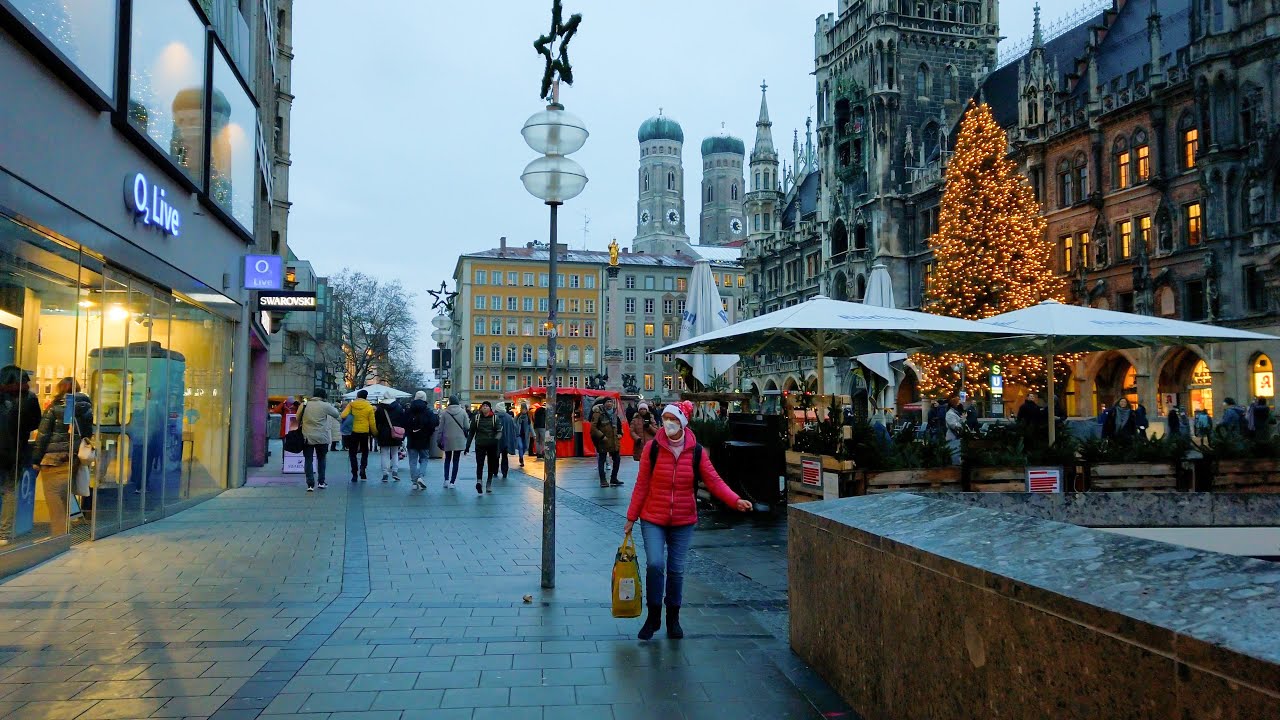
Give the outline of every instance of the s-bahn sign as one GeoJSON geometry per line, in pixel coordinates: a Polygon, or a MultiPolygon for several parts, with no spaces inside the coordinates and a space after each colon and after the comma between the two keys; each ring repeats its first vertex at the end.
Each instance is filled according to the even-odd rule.
{"type": "Polygon", "coordinates": [[[317,311],[317,297],[315,291],[265,291],[258,294],[258,309],[264,311],[317,311]]]}

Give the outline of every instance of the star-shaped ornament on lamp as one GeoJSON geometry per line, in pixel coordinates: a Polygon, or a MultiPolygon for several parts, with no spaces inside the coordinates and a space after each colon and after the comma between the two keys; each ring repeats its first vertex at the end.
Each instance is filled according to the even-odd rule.
{"type": "Polygon", "coordinates": [[[432,309],[435,310],[443,308],[445,312],[452,313],[454,306],[454,300],[459,293],[447,290],[447,282],[442,281],[441,285],[439,290],[429,290],[428,294],[434,298],[432,309]]]}

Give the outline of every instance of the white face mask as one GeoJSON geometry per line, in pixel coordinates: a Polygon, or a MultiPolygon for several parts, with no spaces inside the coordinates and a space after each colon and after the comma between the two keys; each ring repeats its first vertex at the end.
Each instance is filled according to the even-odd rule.
{"type": "Polygon", "coordinates": [[[683,430],[683,427],[679,421],[673,420],[664,420],[663,425],[666,432],[669,437],[675,437],[681,434],[683,430]]]}

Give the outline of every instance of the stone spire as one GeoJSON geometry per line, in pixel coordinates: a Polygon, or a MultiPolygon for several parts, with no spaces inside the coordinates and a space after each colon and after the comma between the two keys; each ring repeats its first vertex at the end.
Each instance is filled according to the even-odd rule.
{"type": "Polygon", "coordinates": [[[761,82],[762,96],[758,120],[756,124],[757,132],[754,149],[750,158],[753,163],[758,160],[775,159],[777,154],[772,139],[771,128],[772,124],[768,114],[766,91],[767,91],[767,83],[761,82]]]}
{"type": "Polygon", "coordinates": [[[1032,44],[1032,49],[1040,48],[1042,49],[1044,45],[1041,27],[1040,14],[1040,7],[1038,1],[1034,7],[1034,12],[1032,44]]]}

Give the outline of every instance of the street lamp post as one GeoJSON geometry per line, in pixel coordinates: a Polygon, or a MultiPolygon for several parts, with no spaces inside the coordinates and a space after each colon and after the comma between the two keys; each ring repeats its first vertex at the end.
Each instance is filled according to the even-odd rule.
{"type": "Polygon", "coordinates": [[[529,163],[521,177],[526,189],[550,207],[550,235],[547,337],[546,427],[542,428],[545,464],[543,503],[542,588],[555,587],[555,449],[557,302],[557,263],[558,259],[557,234],[558,206],[582,193],[587,181],[585,171],[578,163],[566,157],[583,146],[589,134],[581,120],[565,111],[558,101],[558,80],[552,89],[550,102],[545,109],[531,116],[522,129],[522,134],[529,147],[544,155],[529,163]]]}

